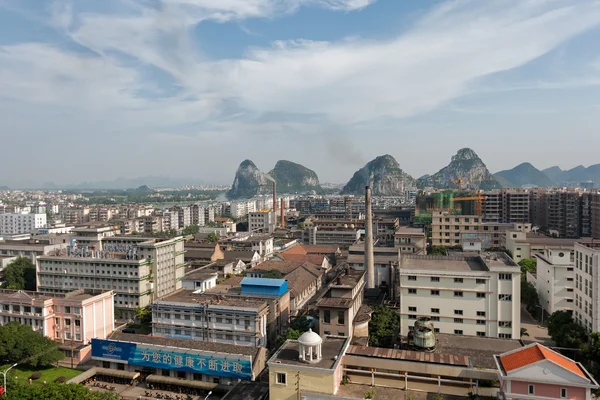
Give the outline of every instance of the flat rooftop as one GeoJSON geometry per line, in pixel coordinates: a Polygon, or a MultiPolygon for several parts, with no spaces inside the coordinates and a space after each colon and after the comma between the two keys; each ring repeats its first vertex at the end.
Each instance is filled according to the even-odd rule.
{"type": "Polygon", "coordinates": [[[396,230],[395,235],[399,236],[404,235],[414,235],[425,236],[423,229],[419,228],[414,228],[402,226],[396,230]]]}
{"type": "Polygon", "coordinates": [[[241,381],[234,386],[221,400],[237,400],[241,399],[248,400],[259,400],[268,399],[269,395],[269,384],[265,382],[251,381],[241,381]]]}
{"type": "Polygon", "coordinates": [[[349,338],[341,337],[328,336],[323,339],[321,347],[322,359],[317,363],[306,363],[299,360],[299,345],[297,340],[287,340],[284,344],[272,357],[269,361],[269,363],[277,363],[298,366],[308,366],[325,369],[332,369],[337,361],[334,359],[337,355],[338,360],[342,355],[342,351],[346,343],[349,338]]]}
{"type": "Polygon", "coordinates": [[[161,302],[172,302],[194,304],[203,304],[237,307],[262,308],[261,306],[267,307],[266,300],[260,298],[231,296],[224,296],[214,293],[197,293],[193,290],[181,290],[174,292],[155,301],[154,304],[160,305],[161,302]]]}
{"type": "Polygon", "coordinates": [[[516,240],[516,242],[525,242],[534,245],[543,245],[566,246],[573,246],[576,242],[580,243],[584,245],[587,243],[593,243],[593,239],[588,237],[582,238],[556,238],[547,236],[543,234],[535,233],[526,233],[526,240],[516,240]]]}
{"type": "Polygon", "coordinates": [[[522,347],[521,343],[517,340],[455,335],[447,334],[436,334],[436,339],[437,343],[435,353],[451,354],[457,356],[464,356],[470,358],[472,366],[476,368],[481,367],[491,369],[496,369],[496,365],[493,356],[499,354],[522,347]]]}
{"type": "Polygon", "coordinates": [[[202,281],[210,279],[217,276],[219,274],[216,272],[205,269],[201,269],[199,270],[195,270],[188,273],[181,279],[184,280],[202,280],[202,281]]]}
{"type": "Polygon", "coordinates": [[[400,268],[407,270],[437,270],[459,272],[475,272],[488,271],[490,267],[510,267],[517,268],[518,266],[512,259],[503,253],[493,252],[485,252],[478,255],[471,253],[465,253],[464,255],[457,253],[447,256],[436,256],[402,255],[400,258],[400,268]]]}
{"type": "Polygon", "coordinates": [[[254,357],[259,351],[258,347],[241,346],[219,343],[179,339],[165,338],[153,336],[145,335],[129,334],[116,331],[108,337],[111,340],[123,341],[135,343],[162,346],[211,352],[217,352],[231,354],[237,354],[254,357]]]}
{"type": "Polygon", "coordinates": [[[351,268],[347,268],[343,275],[339,276],[333,281],[332,286],[335,287],[344,286],[351,287],[355,287],[366,273],[366,270],[358,270],[351,268]]]}

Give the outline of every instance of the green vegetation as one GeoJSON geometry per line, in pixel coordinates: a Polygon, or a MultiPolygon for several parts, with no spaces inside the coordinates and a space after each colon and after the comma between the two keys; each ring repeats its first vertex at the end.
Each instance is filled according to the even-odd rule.
{"type": "Polygon", "coordinates": [[[285,160],[279,160],[269,174],[277,183],[279,191],[292,192],[290,193],[299,192],[315,191],[319,194],[322,192],[317,175],[314,171],[307,168],[302,165],[285,160]]]}
{"type": "Polygon", "coordinates": [[[364,399],[374,399],[375,397],[375,390],[373,389],[370,390],[364,393],[364,399]]]}
{"type": "Polygon", "coordinates": [[[369,325],[369,346],[376,347],[386,347],[391,348],[396,342],[397,328],[399,325],[399,315],[392,309],[386,306],[376,306],[372,314],[371,321],[369,325]]]}
{"type": "MultiPolygon", "coordinates": [[[[55,367],[49,366],[42,369],[19,365],[10,371],[9,374],[17,379],[18,382],[28,382],[29,378],[32,378],[34,385],[43,385],[43,381],[49,383],[54,381],[61,376],[66,378],[67,381],[83,372],[79,370],[61,367],[55,367]],[[39,378],[33,378],[33,374],[39,374],[39,378]]],[[[6,368],[2,368],[3,371],[6,368]]]]}
{"type": "Polygon", "coordinates": [[[210,232],[205,239],[205,242],[210,243],[217,243],[219,240],[219,238],[217,234],[213,232],[210,232]]]}
{"type": "Polygon", "coordinates": [[[282,279],[283,277],[282,273],[279,271],[274,269],[263,275],[262,276],[263,278],[276,279],[282,279]]]}
{"type": "Polygon", "coordinates": [[[587,341],[586,332],[584,328],[574,321],[570,313],[566,311],[557,311],[548,318],[548,333],[558,347],[573,348],[578,349],[584,345],[587,341]]]}
{"type": "Polygon", "coordinates": [[[448,247],[444,246],[431,246],[431,247],[428,251],[428,255],[437,256],[444,256],[448,254],[448,247]]]}
{"type": "Polygon", "coordinates": [[[185,227],[182,232],[182,233],[184,236],[197,234],[199,230],[199,226],[195,225],[191,225],[186,227],[185,227]]]}
{"type": "Polygon", "coordinates": [[[119,395],[114,393],[100,392],[95,392],[80,384],[71,384],[57,383],[46,381],[49,383],[38,385],[39,384],[29,385],[26,380],[24,382],[17,379],[12,379],[8,381],[7,399],[16,400],[54,400],[58,399],[79,400],[116,400],[121,399],[119,395]]]}
{"type": "Polygon", "coordinates": [[[8,324],[0,327],[0,359],[9,364],[17,363],[29,365],[31,367],[41,367],[50,365],[64,358],[64,354],[59,348],[59,344],[52,340],[33,331],[29,325],[22,325],[16,322],[12,322],[8,324]]]}
{"type": "Polygon", "coordinates": [[[31,261],[31,260],[25,257],[19,257],[8,264],[4,270],[5,276],[5,282],[3,288],[19,290],[23,290],[36,291],[36,270],[35,266],[31,261]]]}
{"type": "MultiPolygon", "coordinates": [[[[159,203],[182,202],[192,202],[214,200],[227,191],[223,190],[170,190],[158,192],[152,189],[143,186],[137,189],[115,190],[96,190],[89,193],[87,192],[83,193],[84,197],[75,201],[76,203],[87,204],[111,204],[134,203],[159,203]]],[[[73,190],[64,192],[68,193],[78,194],[82,191],[73,190]]]]}
{"type": "Polygon", "coordinates": [[[520,260],[518,264],[521,268],[522,274],[523,274],[523,278],[525,277],[527,272],[533,273],[535,274],[537,270],[537,259],[535,259],[528,258],[526,259],[520,260]]]}
{"type": "Polygon", "coordinates": [[[541,310],[539,307],[539,297],[536,289],[534,285],[528,282],[524,279],[521,279],[521,302],[525,305],[528,312],[537,319],[537,315],[541,310]]]}

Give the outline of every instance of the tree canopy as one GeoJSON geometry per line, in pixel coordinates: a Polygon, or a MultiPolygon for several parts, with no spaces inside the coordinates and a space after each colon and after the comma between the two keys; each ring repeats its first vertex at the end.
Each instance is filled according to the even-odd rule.
{"type": "Polygon", "coordinates": [[[220,240],[219,239],[218,235],[214,232],[210,232],[207,236],[205,240],[208,243],[216,243],[220,240]]]}
{"type": "Polygon", "coordinates": [[[189,225],[183,229],[182,233],[184,236],[191,235],[195,234],[199,232],[199,226],[195,225],[189,225]]]}
{"type": "Polygon", "coordinates": [[[19,257],[8,264],[4,270],[5,276],[5,282],[3,287],[8,289],[36,291],[36,269],[34,264],[27,257],[19,257]]]}
{"type": "Polygon", "coordinates": [[[139,320],[141,324],[150,324],[152,320],[152,311],[150,306],[145,306],[147,307],[140,307],[136,308],[136,316],[138,320],[139,320]]]}
{"type": "Polygon", "coordinates": [[[523,279],[521,281],[521,302],[526,305],[527,311],[532,314],[537,314],[538,310],[539,301],[539,297],[536,289],[534,285],[530,283],[523,279]]]}
{"type": "Polygon", "coordinates": [[[14,379],[9,381],[8,388],[8,398],[12,400],[53,400],[57,399],[72,400],[117,400],[121,397],[115,393],[103,392],[95,392],[80,384],[49,383],[42,385],[29,385],[24,382],[18,382],[14,379]]]}
{"type": "Polygon", "coordinates": [[[537,268],[537,259],[527,258],[520,261],[518,262],[519,266],[521,266],[521,270],[523,275],[526,275],[527,272],[534,273],[536,272],[537,268]]]}
{"type": "Polygon", "coordinates": [[[558,347],[573,348],[580,348],[585,343],[587,338],[585,329],[575,322],[572,317],[571,314],[566,311],[556,311],[548,319],[548,333],[551,337],[558,347]]]}
{"type": "Polygon", "coordinates": [[[397,328],[399,325],[399,316],[395,311],[388,307],[384,306],[375,307],[371,317],[371,321],[369,325],[369,345],[375,347],[392,347],[396,342],[397,328]]]}
{"type": "Polygon", "coordinates": [[[7,363],[20,363],[29,365],[33,367],[46,366],[50,365],[64,358],[64,354],[59,348],[58,343],[40,334],[33,331],[30,326],[20,324],[16,322],[12,322],[8,324],[0,327],[0,359],[7,363]]]}

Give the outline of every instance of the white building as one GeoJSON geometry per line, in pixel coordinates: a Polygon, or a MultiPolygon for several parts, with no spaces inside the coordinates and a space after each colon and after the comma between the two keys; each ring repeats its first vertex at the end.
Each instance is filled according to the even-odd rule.
{"type": "Polygon", "coordinates": [[[520,339],[520,267],[509,257],[503,253],[483,253],[479,255],[454,255],[450,257],[402,255],[395,284],[397,297],[401,306],[400,332],[404,337],[409,333],[418,317],[430,317],[434,322],[436,332],[462,335],[514,339],[520,339]]]}
{"type": "Polygon", "coordinates": [[[574,304],[574,289],[575,285],[574,280],[575,274],[573,265],[571,261],[571,255],[569,251],[564,251],[547,249],[542,253],[534,254],[537,261],[536,288],[540,301],[540,305],[544,308],[547,313],[551,314],[557,311],[572,311],[574,304]]]}
{"type": "Polygon", "coordinates": [[[46,214],[22,213],[4,213],[0,215],[0,234],[10,234],[33,233],[38,229],[45,227],[47,223],[46,218],[46,214]]]}
{"type": "Polygon", "coordinates": [[[260,211],[250,212],[248,215],[249,231],[254,232],[272,233],[274,231],[276,224],[276,217],[273,211],[269,210],[262,210],[260,211]]]}
{"type": "Polygon", "coordinates": [[[600,258],[600,243],[575,243],[575,297],[573,318],[589,332],[596,332],[600,330],[600,258]]]}
{"type": "Polygon", "coordinates": [[[85,245],[78,239],[76,248],[69,246],[65,252],[37,257],[37,278],[38,290],[53,293],[64,293],[79,288],[102,289],[115,291],[115,306],[118,318],[134,318],[136,307],[145,307],[156,298],[166,295],[180,288],[185,267],[184,260],[184,243],[182,237],[167,239],[152,239],[134,236],[112,237],[103,237],[98,240],[90,234],[90,245],[85,245]]]}

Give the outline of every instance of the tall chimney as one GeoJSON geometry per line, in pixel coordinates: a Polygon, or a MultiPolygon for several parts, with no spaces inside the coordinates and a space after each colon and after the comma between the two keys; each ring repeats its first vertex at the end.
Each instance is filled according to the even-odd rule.
{"type": "Polygon", "coordinates": [[[281,200],[280,209],[281,227],[281,228],[285,228],[285,202],[283,198],[281,200]]]}
{"type": "Polygon", "coordinates": [[[276,182],[277,181],[273,180],[273,207],[274,217],[275,217],[277,209],[277,199],[276,186],[276,182]]]}
{"type": "Polygon", "coordinates": [[[366,213],[365,228],[365,266],[367,270],[367,288],[371,289],[375,287],[375,272],[374,265],[373,242],[373,232],[371,188],[366,185],[365,192],[366,213]]]}

